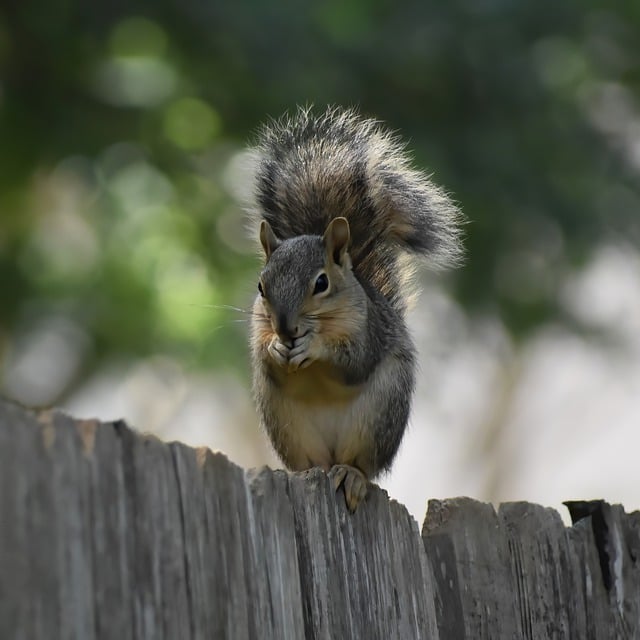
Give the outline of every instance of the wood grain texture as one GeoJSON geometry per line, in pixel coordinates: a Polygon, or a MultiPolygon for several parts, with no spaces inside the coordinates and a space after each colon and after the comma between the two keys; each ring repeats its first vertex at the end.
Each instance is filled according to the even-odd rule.
{"type": "Polygon", "coordinates": [[[75,420],[56,412],[32,413],[0,400],[0,639],[248,639],[459,639],[640,639],[640,515],[599,501],[569,503],[574,525],[566,528],[556,511],[527,503],[502,504],[500,509],[465,498],[430,502],[422,533],[404,508],[375,487],[355,515],[347,513],[342,494],[336,495],[324,473],[318,470],[297,474],[261,469],[246,472],[218,454],[138,434],[123,424],[75,420]]]}

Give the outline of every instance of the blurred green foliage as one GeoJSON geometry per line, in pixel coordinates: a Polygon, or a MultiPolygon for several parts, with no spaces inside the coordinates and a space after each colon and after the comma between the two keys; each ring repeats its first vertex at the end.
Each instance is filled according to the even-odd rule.
{"type": "Polygon", "coordinates": [[[83,338],[79,364],[57,394],[63,397],[108,358],[168,353],[195,367],[231,366],[246,362],[244,315],[219,306],[249,306],[257,267],[244,233],[242,213],[234,195],[238,154],[262,121],[304,103],[353,105],[381,119],[408,138],[417,163],[433,171],[436,180],[456,196],[468,218],[466,266],[450,276],[451,289],[468,311],[497,314],[517,340],[546,322],[567,321],[557,294],[563,275],[582,264],[596,246],[604,242],[640,242],[640,6],[639,2],[459,0],[443,3],[373,1],[292,3],[243,0],[239,2],[188,0],[97,4],[52,0],[47,3],[11,3],[0,10],[0,355],[50,318],[65,318],[83,338]]]}

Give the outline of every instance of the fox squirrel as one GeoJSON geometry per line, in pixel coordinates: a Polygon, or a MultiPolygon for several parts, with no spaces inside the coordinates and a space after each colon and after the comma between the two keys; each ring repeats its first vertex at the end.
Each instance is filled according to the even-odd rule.
{"type": "Polygon", "coordinates": [[[412,168],[402,143],[373,120],[361,118],[355,111],[330,108],[318,115],[307,108],[262,128],[255,150],[255,198],[252,209],[266,263],[261,273],[251,321],[251,338],[254,394],[262,424],[284,464],[293,471],[319,466],[329,473],[336,490],[343,484],[347,507],[353,512],[366,494],[369,479],[388,469],[397,451],[408,420],[415,379],[416,351],[404,319],[413,293],[412,277],[420,256],[437,265],[455,262],[460,256],[460,213],[448,196],[423,173],[412,168]]]}

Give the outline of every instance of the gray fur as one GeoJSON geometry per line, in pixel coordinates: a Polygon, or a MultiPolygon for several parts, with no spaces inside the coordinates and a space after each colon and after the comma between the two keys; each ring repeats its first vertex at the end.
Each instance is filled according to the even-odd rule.
{"type": "Polygon", "coordinates": [[[321,239],[316,236],[298,236],[282,242],[270,257],[261,274],[264,282],[268,282],[265,293],[272,303],[277,317],[289,315],[291,311],[299,309],[306,293],[312,276],[323,267],[325,254],[321,239]],[[289,267],[296,264],[294,269],[289,267]]]}
{"type": "MultiPolygon", "coordinates": [[[[330,109],[319,116],[301,108],[293,118],[275,122],[261,130],[257,151],[255,219],[268,221],[261,233],[267,258],[261,277],[264,297],[257,297],[252,322],[252,345],[255,395],[262,422],[284,464],[295,470],[316,466],[349,465],[372,477],[389,468],[400,444],[408,420],[415,381],[416,351],[403,319],[412,293],[411,278],[418,257],[440,266],[460,259],[459,231],[460,214],[450,199],[423,173],[411,168],[402,144],[373,120],[361,119],[355,112],[330,109]],[[340,257],[334,256],[323,235],[334,218],[345,217],[340,257]],[[313,293],[318,273],[326,274],[330,285],[325,293],[313,293]],[[350,232],[350,245],[344,254],[344,242],[350,232]]],[[[347,501],[357,505],[360,496],[347,501]]]]}
{"type": "Polygon", "coordinates": [[[285,239],[306,234],[321,235],[333,217],[344,216],[349,220],[352,237],[352,259],[355,273],[364,281],[370,282],[403,312],[413,293],[411,285],[417,257],[436,267],[459,263],[462,255],[460,236],[461,213],[451,199],[423,172],[413,168],[403,142],[374,120],[359,117],[355,111],[330,108],[320,115],[301,107],[291,119],[286,117],[262,128],[255,151],[256,167],[254,218],[268,220],[278,238],[285,239]]]}

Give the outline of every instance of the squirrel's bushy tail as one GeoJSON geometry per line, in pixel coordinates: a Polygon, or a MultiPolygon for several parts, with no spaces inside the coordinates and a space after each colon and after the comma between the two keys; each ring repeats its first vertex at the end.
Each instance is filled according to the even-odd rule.
{"type": "Polygon", "coordinates": [[[384,129],[374,120],[361,118],[355,111],[330,108],[320,115],[301,107],[295,114],[265,126],[260,133],[256,150],[256,218],[267,220],[280,239],[303,235],[322,235],[333,217],[343,216],[348,219],[351,231],[350,253],[355,274],[381,291],[397,309],[404,311],[408,303],[416,256],[424,257],[431,265],[440,266],[458,261],[461,255],[459,210],[445,192],[431,182],[426,174],[413,168],[399,139],[384,129]]]}

